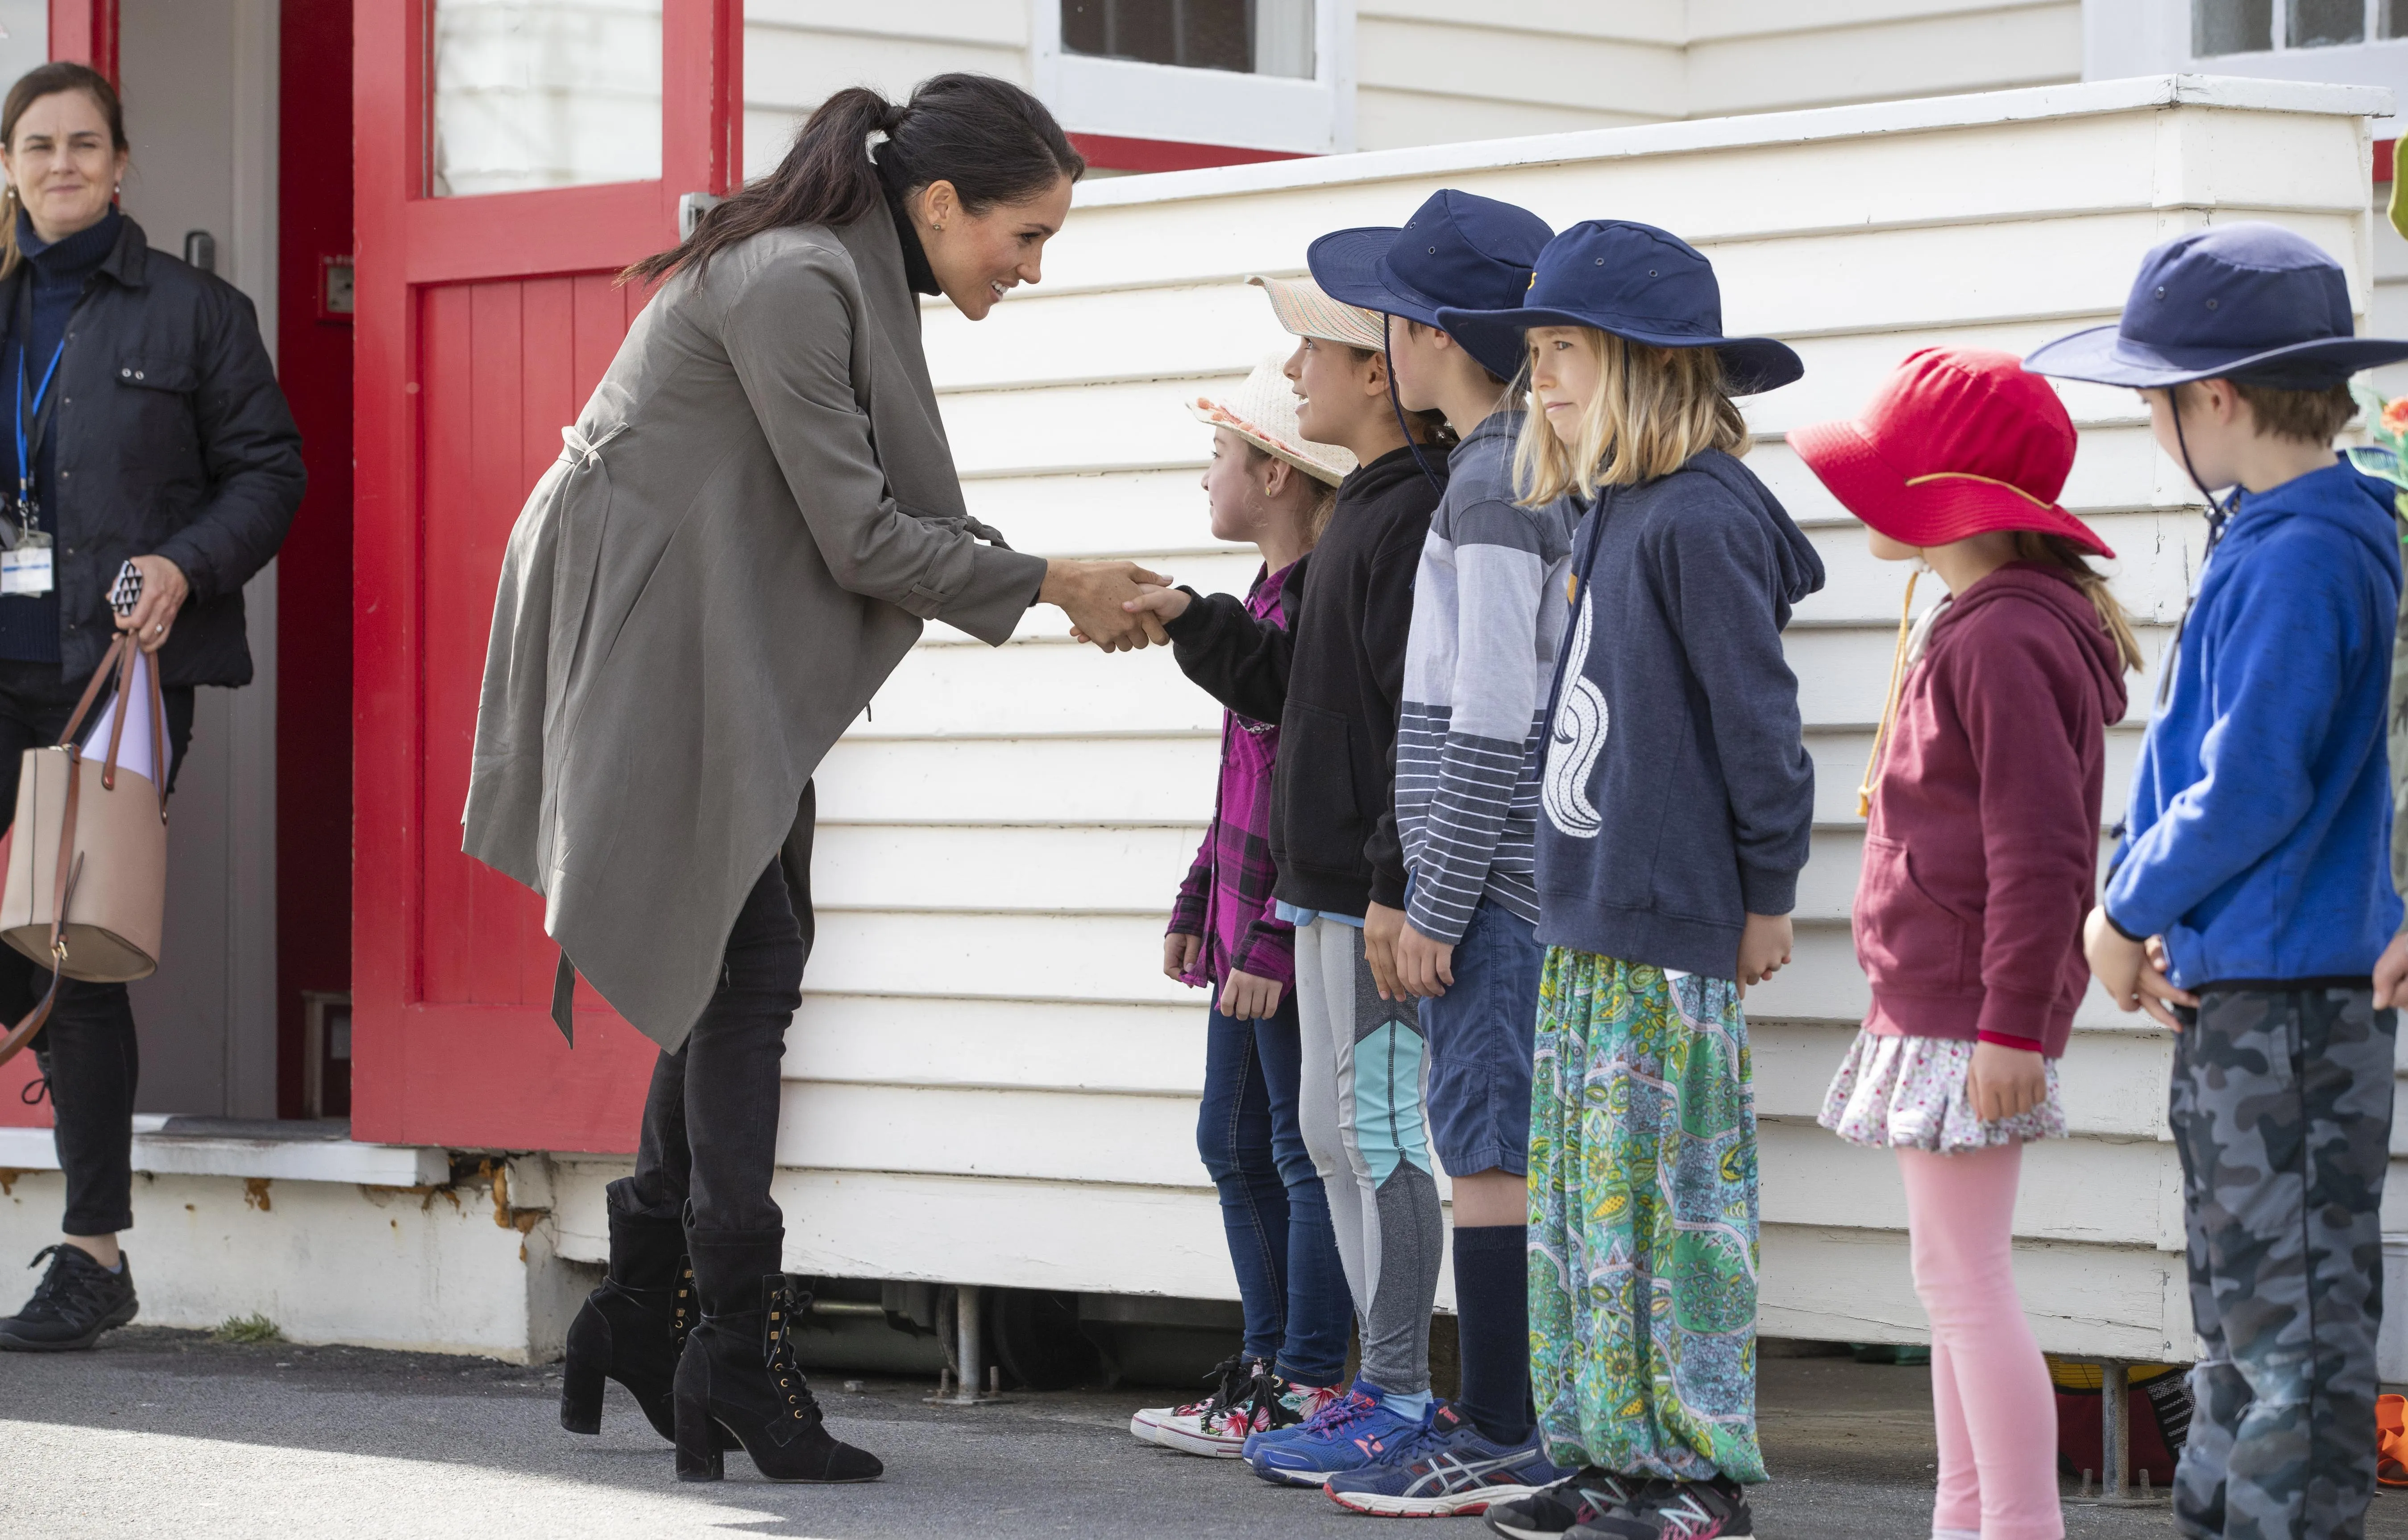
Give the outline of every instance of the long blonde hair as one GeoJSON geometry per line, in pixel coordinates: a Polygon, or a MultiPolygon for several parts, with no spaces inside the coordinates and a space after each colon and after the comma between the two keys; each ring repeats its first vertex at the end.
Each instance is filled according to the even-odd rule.
{"type": "Polygon", "coordinates": [[[2091,567],[2081,548],[2064,536],[2038,531],[2015,531],[2014,549],[2016,559],[2050,563],[2061,569],[2091,601],[2102,626],[2113,639],[2123,668],[2129,672],[2145,672],[2144,659],[2124,607],[2109,588],[2107,577],[2091,567]]]}
{"type": "Polygon", "coordinates": [[[1551,427],[1533,396],[1515,453],[1515,480],[1526,504],[1538,507],[1574,490],[1589,497],[1601,486],[1634,485],[1671,473],[1705,449],[1720,449],[1738,456],[1750,441],[1741,414],[1729,396],[1719,352],[1711,348],[1660,348],[1630,342],[1601,330],[1571,328],[1596,354],[1599,367],[1598,387],[1583,415],[1577,439],[1569,450],[1551,427]]]}

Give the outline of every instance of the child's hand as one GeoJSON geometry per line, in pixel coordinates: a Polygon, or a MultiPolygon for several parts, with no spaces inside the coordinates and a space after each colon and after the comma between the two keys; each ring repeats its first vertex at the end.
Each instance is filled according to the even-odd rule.
{"type": "Polygon", "coordinates": [[[1246,1020],[1268,1018],[1277,1013],[1283,986],[1278,982],[1233,969],[1226,979],[1220,1004],[1220,1014],[1232,1019],[1246,1020]]]}
{"type": "Polygon", "coordinates": [[[1140,618],[1159,640],[1168,640],[1167,637],[1160,634],[1160,626],[1182,616],[1192,602],[1191,596],[1182,589],[1140,583],[1140,596],[1122,604],[1124,610],[1140,618]]]}
{"type": "Polygon", "coordinates": [[[1452,944],[1428,938],[1408,920],[1401,926],[1395,946],[1395,963],[1401,986],[1406,994],[1426,998],[1440,996],[1455,983],[1451,971],[1452,944]]]}
{"type": "Polygon", "coordinates": [[[2086,923],[2084,943],[2086,957],[2096,978],[2112,1001],[2123,1012],[2143,1012],[2177,1033],[2184,1026],[2170,1007],[2173,1004],[2197,1007],[2197,997],[2173,986],[2167,976],[2170,967],[2161,937],[2153,937],[2145,943],[2129,940],[2109,922],[2103,907],[2094,908],[2086,923]]]}
{"type": "Polygon", "coordinates": [[[1400,1000],[1408,997],[1398,973],[1395,953],[1398,939],[1405,925],[1404,911],[1372,902],[1368,905],[1364,928],[1367,960],[1382,1000],[1400,1000]]]}
{"type": "Polygon", "coordinates": [[[1167,977],[1180,981],[1193,972],[1201,951],[1202,942],[1201,936],[1173,932],[1164,937],[1164,971],[1167,977]]]}
{"type": "Polygon", "coordinates": [[[2375,1009],[2386,1009],[2408,1002],[2408,930],[2404,930],[2389,943],[2376,964],[2373,973],[2375,1009]]]}
{"type": "Polygon", "coordinates": [[[2046,1095],[2045,1064],[2041,1053],[1982,1041],[1976,1044],[1967,1089],[1977,1116],[1986,1123],[2020,1115],[2039,1106],[2046,1095]]]}
{"type": "Polygon", "coordinates": [[[1738,982],[1742,1000],[1749,986],[1767,981],[1791,960],[1795,933],[1789,915],[1771,916],[1747,914],[1738,956],[1738,982]]]}
{"type": "Polygon", "coordinates": [[[1107,652],[1128,650],[1167,641],[1158,622],[1149,615],[1130,617],[1121,612],[1120,602],[1144,591],[1144,585],[1168,583],[1168,578],[1127,562],[1050,560],[1038,599],[1062,608],[1072,623],[1074,632],[1107,652]]]}

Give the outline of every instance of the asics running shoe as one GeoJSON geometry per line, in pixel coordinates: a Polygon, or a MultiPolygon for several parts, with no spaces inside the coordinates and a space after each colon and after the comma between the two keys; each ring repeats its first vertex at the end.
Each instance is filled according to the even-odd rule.
{"type": "Polygon", "coordinates": [[[1451,1406],[1439,1407],[1424,1438],[1393,1453],[1389,1461],[1329,1476],[1326,1489],[1335,1503],[1353,1511],[1381,1516],[1441,1517],[1482,1514],[1493,1504],[1530,1495],[1567,1475],[1547,1459],[1535,1434],[1518,1445],[1505,1446],[1490,1441],[1451,1406]]]}

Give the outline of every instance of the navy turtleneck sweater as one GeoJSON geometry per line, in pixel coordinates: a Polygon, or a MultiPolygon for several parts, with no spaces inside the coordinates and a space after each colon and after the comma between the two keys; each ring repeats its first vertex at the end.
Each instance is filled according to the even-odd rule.
{"type": "MultiPolygon", "coordinates": [[[[16,487],[15,430],[22,399],[17,385],[21,359],[25,370],[27,395],[36,386],[64,338],[68,322],[89,281],[114,250],[123,220],[113,207],[94,224],[52,244],[40,240],[23,212],[18,214],[17,237],[31,291],[30,326],[24,324],[28,309],[22,296],[0,322],[7,326],[6,347],[0,349],[0,393],[7,403],[0,413],[10,428],[6,444],[0,446],[0,475],[13,505],[16,487]]],[[[0,596],[0,659],[56,664],[61,660],[59,599],[55,590],[44,596],[0,596]]],[[[58,543],[56,477],[56,410],[32,468],[41,527],[58,543]]]]}

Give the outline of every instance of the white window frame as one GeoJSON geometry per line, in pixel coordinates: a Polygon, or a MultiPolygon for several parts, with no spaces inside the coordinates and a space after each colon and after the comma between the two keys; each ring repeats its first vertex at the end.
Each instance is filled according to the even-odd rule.
{"type": "MultiPolygon", "coordinates": [[[[2192,55],[2192,0],[2084,0],[2085,79],[2095,79],[2170,73],[2197,73],[2383,86],[2401,94],[2408,106],[2408,38],[2294,49],[2283,45],[2289,0],[2273,0],[2275,47],[2268,50],[2200,57],[2192,55]]],[[[2366,0],[2367,35],[2374,37],[2377,10],[2375,0],[2366,0]]]]}
{"type": "Polygon", "coordinates": [[[1354,0],[1314,0],[1315,76],[1306,79],[1154,65],[1067,52],[1061,43],[1061,0],[1031,0],[1032,78],[1036,91],[1069,131],[1119,137],[1312,154],[1349,151],[1354,147],[1354,0]]]}

